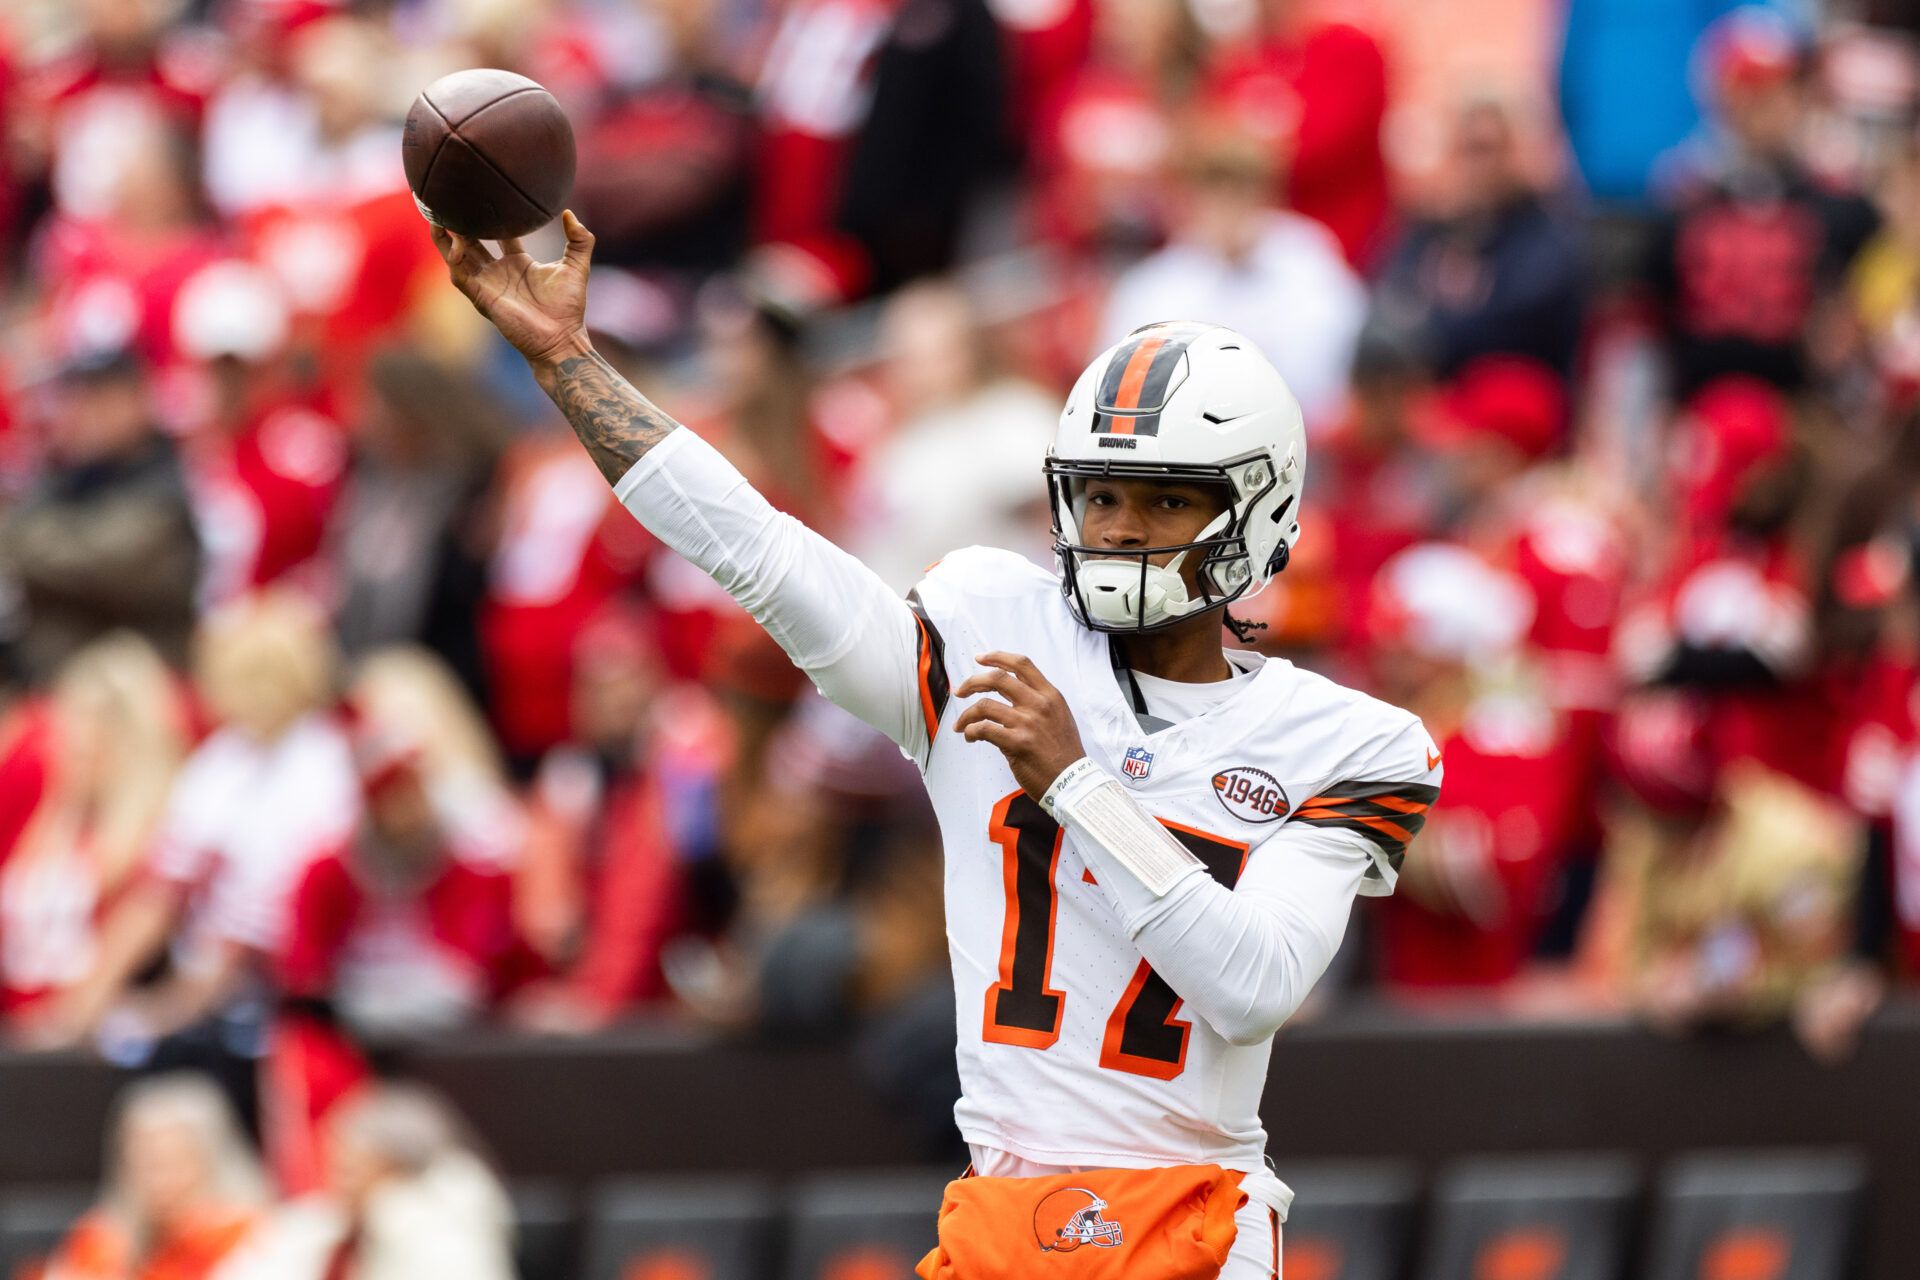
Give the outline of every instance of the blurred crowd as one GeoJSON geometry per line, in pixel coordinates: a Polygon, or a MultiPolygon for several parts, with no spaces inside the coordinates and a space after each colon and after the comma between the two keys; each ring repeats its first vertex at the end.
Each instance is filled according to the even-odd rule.
{"type": "MultiPolygon", "coordinates": [[[[781,1040],[836,1040],[936,1151],[950,1144],[952,1010],[941,925],[938,836],[909,762],[828,704],[725,596],[631,521],[512,355],[447,285],[399,167],[400,121],[420,85],[466,65],[508,66],[542,81],[570,112],[581,154],[574,206],[599,239],[589,319],[601,350],[790,510],[904,589],[949,549],[986,542],[1051,562],[1039,463],[1065,388],[1091,354],[1141,322],[1186,317],[1232,324],[1261,345],[1300,395],[1311,441],[1303,540],[1286,575],[1247,609],[1256,645],[1418,711],[1447,759],[1446,792],[1391,899],[1365,906],[1318,1006],[1363,994],[1427,1008],[1463,999],[1535,1018],[1628,1010],[1672,1031],[1791,1024],[1816,1057],[1841,1057],[1886,991],[1920,971],[1920,45],[1920,10],[1895,0],[1749,5],[1601,0],[99,0],[12,0],[0,16],[0,618],[0,1018],[14,1046],[93,1049],[131,1068],[206,1070],[263,1136],[278,1185],[364,1203],[341,1159],[419,1172],[455,1141],[428,1103],[371,1085],[382,1046],[491,1021],[562,1037],[651,1011],[781,1040]]],[[[176,1079],[129,1103],[97,1248],[152,1252],[150,1114],[200,1133],[208,1201],[189,1238],[237,1238],[262,1185],[213,1103],[176,1079]]],[[[75,1260],[61,1276],[133,1274],[75,1260]]]]}

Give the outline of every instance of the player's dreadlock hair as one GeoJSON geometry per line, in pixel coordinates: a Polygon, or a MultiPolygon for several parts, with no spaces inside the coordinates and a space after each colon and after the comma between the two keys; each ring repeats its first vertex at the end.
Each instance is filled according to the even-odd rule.
{"type": "Polygon", "coordinates": [[[1269,629],[1269,623],[1251,621],[1235,618],[1230,610],[1223,610],[1223,624],[1235,637],[1237,641],[1244,644],[1251,643],[1255,633],[1269,629]]]}

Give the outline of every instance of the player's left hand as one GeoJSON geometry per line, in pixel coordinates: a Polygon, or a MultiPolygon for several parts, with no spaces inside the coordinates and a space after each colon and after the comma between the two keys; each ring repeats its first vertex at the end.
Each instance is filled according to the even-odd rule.
{"type": "Polygon", "coordinates": [[[1018,784],[1037,802],[1063,770],[1086,754],[1076,725],[1064,698],[1027,656],[996,651],[979,655],[975,660],[988,669],[967,679],[953,691],[962,698],[984,693],[1000,696],[979,698],[959,715],[953,728],[971,742],[987,741],[1003,752],[1018,784]]]}

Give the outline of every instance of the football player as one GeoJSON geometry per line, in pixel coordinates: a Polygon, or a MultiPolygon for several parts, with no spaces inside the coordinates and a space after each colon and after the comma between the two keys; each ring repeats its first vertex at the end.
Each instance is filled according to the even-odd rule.
{"type": "Polygon", "coordinates": [[[903,601],[858,561],[768,504],[719,453],[656,407],[594,352],[582,325],[593,236],[568,212],[564,257],[540,264],[513,240],[498,249],[434,229],[454,283],[522,354],[627,508],[660,539],[726,588],[831,699],[883,732],[920,764],[943,830],[947,927],[957,996],[963,1097],[955,1112],[981,1182],[1061,1176],[1098,1191],[1120,1240],[1152,1189],[1094,1175],[1129,1170],[1170,1173],[1217,1166],[1244,1198],[1232,1215],[1218,1275],[1245,1280],[1278,1272],[1278,1232],[1292,1194],[1269,1169],[1259,1108],[1271,1040],[1333,958],[1356,894],[1386,894],[1439,789],[1441,759],[1416,717],[1281,661],[1221,645],[1226,610],[1283,570],[1296,537],[1306,449],[1298,405],[1270,362],[1232,330],[1192,322],[1141,328],[1095,360],[1072,390],[1043,470],[1056,528],[1057,576],[1006,550],[954,550],[903,601]]]}

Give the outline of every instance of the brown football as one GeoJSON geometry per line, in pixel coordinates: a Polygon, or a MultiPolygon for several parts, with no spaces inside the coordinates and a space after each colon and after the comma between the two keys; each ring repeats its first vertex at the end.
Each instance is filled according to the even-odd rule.
{"type": "Polygon", "coordinates": [[[423,89],[408,114],[403,137],[403,161],[408,182],[425,216],[465,236],[493,240],[529,234],[558,216],[565,206],[575,175],[575,147],[570,123],[554,98],[534,80],[499,69],[473,69],[447,75],[423,89]]]}

